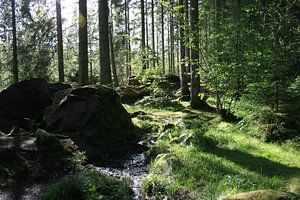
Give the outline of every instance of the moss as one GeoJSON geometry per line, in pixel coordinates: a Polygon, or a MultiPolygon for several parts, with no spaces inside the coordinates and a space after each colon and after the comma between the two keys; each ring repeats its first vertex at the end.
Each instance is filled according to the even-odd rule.
{"type": "Polygon", "coordinates": [[[68,155],[71,155],[66,150],[62,144],[56,136],[52,135],[41,129],[38,129],[36,133],[36,144],[38,149],[39,155],[39,159],[41,163],[48,167],[54,167],[60,165],[68,155]]]}
{"type": "Polygon", "coordinates": [[[7,181],[10,179],[14,180],[22,177],[27,174],[28,170],[28,166],[26,161],[23,157],[13,150],[11,149],[0,149],[0,180],[3,181],[7,181]]]}

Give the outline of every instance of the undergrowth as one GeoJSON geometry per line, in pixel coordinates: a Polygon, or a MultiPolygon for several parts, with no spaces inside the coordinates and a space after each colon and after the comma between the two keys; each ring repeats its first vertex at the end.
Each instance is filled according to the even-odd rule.
{"type": "MultiPolygon", "coordinates": [[[[254,136],[260,129],[254,124],[244,124],[237,122],[225,122],[218,114],[192,110],[187,108],[172,112],[168,109],[154,109],[136,106],[127,108],[130,112],[141,111],[147,112],[148,120],[142,120],[145,127],[148,122],[160,127],[151,133],[152,139],[156,141],[151,147],[148,153],[150,159],[149,174],[142,182],[143,192],[149,196],[154,196],[158,199],[187,199],[216,200],[231,194],[262,189],[277,189],[287,191],[290,180],[299,179],[300,175],[300,160],[299,145],[294,141],[290,141],[283,143],[267,143],[254,136]],[[162,128],[173,122],[173,126],[168,125],[167,128],[162,128]]],[[[140,119],[134,118],[134,123],[140,123],[140,119]]]]}

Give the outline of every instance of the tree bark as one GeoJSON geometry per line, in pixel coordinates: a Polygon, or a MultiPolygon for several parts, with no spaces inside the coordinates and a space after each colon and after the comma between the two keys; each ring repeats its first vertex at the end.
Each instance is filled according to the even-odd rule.
{"type": "Polygon", "coordinates": [[[87,1],[85,0],[79,0],[79,85],[82,86],[87,85],[88,83],[88,43],[87,24],[87,1]]]}
{"type": "Polygon", "coordinates": [[[12,71],[14,80],[14,84],[15,83],[19,82],[19,77],[18,60],[18,51],[17,46],[16,25],[15,5],[15,0],[11,0],[12,17],[13,35],[13,64],[12,71]]]}
{"type": "Polygon", "coordinates": [[[166,71],[165,62],[165,42],[164,39],[165,41],[164,33],[165,35],[164,31],[165,25],[164,20],[165,22],[164,17],[164,8],[162,4],[161,5],[161,28],[162,36],[161,35],[162,40],[161,42],[162,48],[162,74],[164,75],[166,71]]]}
{"type": "Polygon", "coordinates": [[[153,64],[152,65],[154,69],[156,67],[155,50],[155,26],[154,11],[154,0],[151,0],[151,10],[152,26],[152,56],[153,62],[152,60],[153,64]]]}
{"type": "Polygon", "coordinates": [[[110,63],[110,58],[109,37],[109,26],[108,19],[109,15],[108,0],[99,0],[98,4],[99,6],[99,39],[100,45],[99,43],[100,49],[100,83],[106,85],[112,85],[112,79],[110,63]]]}
{"type": "MultiPolygon", "coordinates": [[[[181,95],[183,99],[189,99],[190,91],[189,91],[186,73],[185,57],[186,59],[185,51],[186,47],[185,42],[185,36],[184,19],[180,20],[179,31],[180,54],[180,79],[181,91],[181,95]]],[[[179,0],[179,6],[183,7],[180,10],[180,15],[184,17],[184,4],[183,0],[179,0]]]]}
{"type": "Polygon", "coordinates": [[[199,16],[198,9],[198,1],[196,0],[191,0],[190,3],[190,25],[193,36],[192,40],[191,59],[192,62],[191,67],[191,103],[190,103],[192,108],[197,108],[201,107],[201,100],[199,96],[200,90],[200,76],[198,73],[199,51],[198,53],[199,41],[198,34],[199,36],[198,21],[199,16]]]}
{"type": "Polygon", "coordinates": [[[58,60],[58,66],[59,78],[59,82],[64,82],[64,64],[63,47],[63,43],[62,28],[62,24],[61,7],[61,0],[56,0],[56,8],[57,32],[57,40],[58,60]]]}
{"type": "Polygon", "coordinates": [[[142,58],[142,65],[143,69],[146,69],[147,68],[146,63],[146,59],[145,54],[146,54],[145,50],[146,52],[145,45],[145,9],[144,0],[141,0],[141,32],[142,30],[141,35],[141,42],[142,58]]]}

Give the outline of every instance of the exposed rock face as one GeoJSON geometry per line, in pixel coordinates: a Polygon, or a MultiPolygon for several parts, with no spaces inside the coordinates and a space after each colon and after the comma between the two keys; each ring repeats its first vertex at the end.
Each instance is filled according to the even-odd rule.
{"type": "Polygon", "coordinates": [[[109,159],[114,154],[118,154],[126,153],[128,143],[129,143],[135,139],[134,128],[130,116],[120,102],[120,99],[117,93],[113,90],[102,86],[98,88],[86,87],[75,89],[69,89],[61,91],[55,94],[53,104],[47,110],[44,117],[47,129],[48,130],[62,133],[69,136],[81,149],[86,151],[87,155],[90,159],[105,160],[109,159]]]}
{"type": "Polygon", "coordinates": [[[46,80],[40,79],[29,79],[20,82],[16,84],[10,86],[4,90],[0,94],[0,131],[7,133],[15,126],[23,127],[25,130],[28,126],[28,121],[32,120],[38,122],[42,122],[43,118],[46,107],[50,106],[52,103],[52,97],[54,93],[62,89],[67,88],[71,86],[62,83],[48,84],[46,80]]]}
{"type": "Polygon", "coordinates": [[[149,96],[150,94],[150,90],[147,88],[142,86],[140,87],[127,86],[122,88],[122,101],[123,103],[132,104],[139,100],[143,99],[145,96],[149,96]]]}
{"type": "Polygon", "coordinates": [[[275,190],[258,190],[256,191],[248,192],[235,195],[229,196],[223,199],[224,200],[287,200],[300,199],[296,197],[289,193],[284,192],[275,190]]]}

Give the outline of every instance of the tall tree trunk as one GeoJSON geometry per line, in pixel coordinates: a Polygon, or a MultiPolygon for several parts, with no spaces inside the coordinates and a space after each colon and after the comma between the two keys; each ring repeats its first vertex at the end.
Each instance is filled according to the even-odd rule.
{"type": "Polygon", "coordinates": [[[128,78],[130,75],[129,58],[129,53],[130,55],[129,48],[129,33],[128,26],[129,22],[128,15],[128,0],[125,0],[124,7],[125,5],[125,27],[126,43],[126,77],[128,78]]]}
{"type": "Polygon", "coordinates": [[[108,17],[109,15],[108,0],[99,0],[98,4],[99,6],[99,27],[100,57],[100,83],[106,85],[110,85],[112,84],[112,80],[110,62],[110,58],[109,37],[109,28],[108,17]]]}
{"type": "Polygon", "coordinates": [[[153,64],[152,63],[153,67],[154,69],[155,67],[156,61],[155,56],[156,52],[155,54],[155,26],[154,11],[154,0],[151,0],[151,10],[152,26],[152,56],[153,62],[152,60],[153,64]]]}
{"type": "Polygon", "coordinates": [[[57,32],[57,40],[58,60],[58,66],[59,78],[59,82],[64,82],[64,62],[63,49],[63,45],[62,28],[62,24],[61,7],[61,0],[56,0],[56,8],[57,32]]]}
{"type": "MultiPolygon", "coordinates": [[[[186,35],[190,34],[188,32],[188,28],[187,28],[189,25],[190,20],[189,15],[189,0],[184,0],[184,14],[185,22],[188,22],[184,25],[186,26],[185,35],[186,35]]],[[[187,73],[190,73],[191,69],[190,64],[190,49],[187,44],[185,48],[185,67],[186,67],[185,69],[187,73]]],[[[190,38],[188,38],[190,37],[186,38],[186,42],[190,43],[190,38]]],[[[190,82],[190,76],[188,76],[188,82],[190,82]]]]}
{"type": "Polygon", "coordinates": [[[141,43],[142,57],[142,61],[143,69],[146,69],[147,68],[146,64],[146,60],[145,53],[146,55],[145,49],[146,51],[145,46],[145,9],[144,0],[141,0],[141,32],[142,30],[141,35],[141,43]]]}
{"type": "Polygon", "coordinates": [[[196,0],[191,0],[190,3],[190,24],[191,30],[193,34],[192,42],[191,57],[192,64],[191,65],[191,107],[194,108],[199,108],[201,105],[201,100],[199,96],[200,90],[200,76],[198,73],[199,52],[198,50],[199,44],[199,38],[198,19],[199,15],[198,10],[198,1],[196,0]]]}
{"type": "MultiPolygon", "coordinates": [[[[115,87],[117,87],[119,86],[119,82],[118,80],[116,64],[115,60],[115,56],[113,40],[113,32],[114,30],[113,19],[111,23],[110,22],[109,31],[109,42],[110,52],[111,64],[111,68],[113,76],[113,82],[115,87]]],[[[112,0],[110,5],[111,9],[110,16],[111,18],[113,17],[112,6],[112,0]]]]}
{"type": "Polygon", "coordinates": [[[162,37],[161,35],[162,42],[161,40],[162,50],[162,74],[164,75],[166,73],[165,60],[165,40],[164,42],[165,38],[164,33],[165,24],[164,20],[165,22],[164,17],[164,8],[162,4],[161,5],[161,31],[162,37]]]}
{"type": "MultiPolygon", "coordinates": [[[[185,42],[185,35],[184,20],[180,20],[179,31],[180,53],[180,79],[181,91],[181,95],[183,99],[189,99],[190,93],[188,86],[188,82],[186,74],[186,68],[185,61],[186,57],[185,52],[186,47],[185,42]]],[[[180,10],[180,16],[181,14],[184,18],[184,8],[182,7],[180,10]]],[[[179,0],[179,6],[185,6],[183,0],[179,0]]]]}
{"type": "Polygon", "coordinates": [[[79,47],[79,84],[80,86],[87,85],[88,83],[88,43],[87,24],[87,1],[85,0],[79,0],[79,47]]]}
{"type": "Polygon", "coordinates": [[[174,55],[175,50],[174,45],[175,47],[174,43],[175,39],[174,41],[174,17],[172,13],[170,15],[170,44],[171,50],[170,54],[171,62],[170,68],[171,66],[171,73],[175,74],[175,53],[174,55]]]}
{"type": "Polygon", "coordinates": [[[16,25],[15,5],[15,0],[11,0],[12,17],[13,35],[13,65],[12,70],[14,81],[14,83],[17,83],[19,80],[18,60],[18,51],[17,46],[16,25]]]}
{"type": "Polygon", "coordinates": [[[113,78],[114,86],[117,87],[119,86],[118,78],[117,73],[115,58],[114,50],[113,41],[113,25],[112,23],[110,29],[109,33],[110,49],[111,62],[111,66],[113,74],[113,78]]]}
{"type": "Polygon", "coordinates": [[[145,0],[145,28],[146,34],[145,32],[146,36],[145,34],[146,40],[145,56],[145,57],[147,61],[146,62],[147,69],[149,69],[149,65],[150,67],[149,62],[149,29],[148,14],[149,13],[148,8],[148,0],[145,0]]]}

